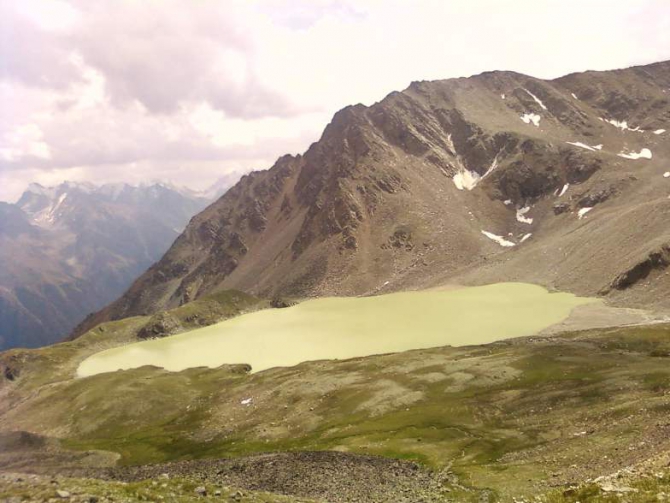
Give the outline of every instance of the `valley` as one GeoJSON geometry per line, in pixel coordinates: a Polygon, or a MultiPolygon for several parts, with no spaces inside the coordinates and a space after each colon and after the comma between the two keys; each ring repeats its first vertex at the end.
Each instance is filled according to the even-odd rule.
{"type": "Polygon", "coordinates": [[[160,184],[138,187],[122,184],[106,184],[99,186],[92,184],[65,182],[52,188],[32,183],[15,204],[0,203],[0,348],[37,347],[62,340],[89,314],[96,311],[122,294],[132,281],[164,253],[192,216],[211,202],[210,196],[182,191],[175,187],[160,184]]]}

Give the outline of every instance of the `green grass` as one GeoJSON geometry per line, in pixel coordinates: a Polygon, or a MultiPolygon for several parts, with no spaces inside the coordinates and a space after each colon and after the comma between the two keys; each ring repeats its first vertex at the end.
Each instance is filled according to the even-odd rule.
{"type": "Polygon", "coordinates": [[[642,376],[642,382],[645,387],[650,390],[656,393],[663,393],[670,390],[670,369],[667,371],[659,371],[646,374],[642,376]]]}
{"type": "MultiPolygon", "coordinates": [[[[520,358],[513,366],[523,371],[518,378],[489,387],[469,387],[458,393],[444,393],[445,381],[424,386],[425,399],[416,404],[377,416],[358,410],[372,395],[370,388],[346,389],[331,394],[314,409],[325,417],[315,429],[282,439],[255,440],[248,430],[243,429],[225,439],[216,438],[206,443],[192,441],[179,435],[200,429],[210,416],[199,408],[184,414],[183,409],[191,400],[188,395],[195,390],[178,374],[164,373],[138,386],[138,375],[129,380],[136,385],[130,389],[115,380],[126,382],[130,376],[119,374],[116,379],[105,375],[95,377],[120,391],[127,401],[141,400],[140,396],[148,395],[157,401],[150,406],[161,420],[127,435],[138,416],[129,413],[133,407],[124,407],[126,416],[102,414],[105,420],[95,431],[68,445],[82,448],[111,449],[121,453],[123,464],[132,464],[211,456],[238,456],[260,452],[304,449],[328,449],[343,446],[355,451],[419,460],[428,465],[438,467],[444,464],[444,453],[468,452],[467,456],[457,464],[465,466],[494,464],[507,454],[543,444],[542,433],[549,425],[541,421],[520,431],[517,418],[530,408],[553,408],[569,399],[573,410],[587,409],[591,404],[601,402],[607,393],[607,372],[610,367],[609,361],[596,362],[558,356],[561,347],[548,347],[537,353],[520,358]],[[507,391],[521,391],[520,397],[511,404],[496,405],[497,397],[507,391]],[[171,406],[180,410],[175,415],[158,407],[168,393],[171,406]]],[[[234,380],[221,381],[212,377],[216,373],[203,370],[197,381],[198,395],[210,393],[220,386],[235,387],[234,380]]],[[[105,395],[97,398],[118,403],[123,397],[105,395]]],[[[293,396],[288,403],[298,403],[301,397],[293,396]]],[[[392,379],[392,375],[376,376],[392,379]]],[[[104,388],[93,384],[92,389],[104,388]]]]}
{"type": "Polygon", "coordinates": [[[237,290],[225,290],[213,293],[171,310],[167,313],[177,318],[186,330],[209,325],[231,317],[269,307],[269,302],[237,290]]]}
{"type": "Polygon", "coordinates": [[[649,503],[670,500],[670,472],[666,469],[654,474],[649,473],[623,479],[619,484],[624,487],[633,490],[621,493],[604,491],[601,485],[593,483],[586,483],[569,489],[550,491],[541,499],[547,503],[576,503],[580,502],[601,503],[619,503],[623,501],[631,503],[649,503]]]}
{"type": "MultiPolygon", "coordinates": [[[[52,374],[22,377],[15,385],[17,407],[3,416],[6,428],[59,433],[64,447],[79,450],[97,449],[121,454],[121,464],[129,465],[195,458],[243,456],[262,452],[335,449],[413,460],[436,469],[450,466],[465,486],[477,489],[465,498],[487,489],[495,496],[536,494],[535,484],[554,472],[565,473],[572,464],[605,471],[604,457],[626,456],[629,446],[640,442],[651,425],[667,422],[670,399],[664,395],[670,385],[667,360],[650,355],[670,340],[670,329],[657,327],[571,334],[540,343],[497,344],[480,348],[445,348],[337,362],[310,363],[248,375],[230,368],[196,369],[175,373],[149,367],[79,379],[65,379],[63,368],[74,367],[66,354],[77,344],[97,344],[97,334],[87,333],[86,339],[36,352],[52,374]],[[460,387],[454,371],[474,376],[460,387]],[[241,397],[254,397],[253,407],[240,406],[241,397]],[[19,403],[27,388],[41,392],[19,403]],[[401,399],[414,393],[421,398],[405,404],[401,399]],[[444,380],[426,380],[428,374],[444,374],[444,380]],[[385,405],[381,412],[371,407],[371,403],[385,405]]],[[[589,493],[600,489],[585,485],[574,493],[549,492],[546,501],[610,501],[611,495],[589,493]]],[[[140,320],[114,326],[120,341],[140,320]]],[[[650,487],[664,486],[664,481],[648,480],[650,487]]]]}
{"type": "MultiPolygon", "coordinates": [[[[533,407],[554,407],[569,398],[575,409],[588,407],[606,394],[598,385],[606,380],[606,375],[599,374],[609,368],[607,361],[597,366],[590,357],[588,366],[579,360],[565,362],[555,355],[561,348],[549,347],[538,353],[519,358],[513,366],[523,371],[519,377],[493,386],[469,387],[457,393],[444,393],[445,382],[423,385],[424,399],[411,407],[399,408],[377,416],[358,409],[374,394],[369,387],[348,388],[332,393],[316,407],[314,413],[324,415],[319,425],[310,431],[300,432],[288,438],[254,441],[253,426],[268,419],[264,410],[259,420],[225,439],[215,438],[205,444],[180,437],[180,433],[198,430],[211,416],[199,409],[184,414],[183,409],[191,400],[187,395],[195,389],[186,385],[182,375],[146,370],[148,374],[161,374],[130,390],[121,383],[129,380],[137,385],[139,376],[120,375],[115,379],[106,375],[94,377],[119,390],[123,397],[98,396],[102,400],[140,400],[140,395],[151,395],[159,404],[167,392],[171,395],[170,405],[181,411],[174,416],[155,405],[150,406],[162,420],[128,435],[136,416],[129,413],[133,407],[123,407],[127,415],[110,417],[106,411],[103,415],[106,421],[93,432],[68,445],[81,448],[112,449],[121,453],[123,464],[132,464],[211,456],[238,456],[260,452],[304,449],[329,449],[343,446],[355,451],[419,460],[436,468],[445,463],[445,453],[469,453],[457,464],[465,466],[497,463],[504,455],[543,444],[542,423],[520,430],[517,420],[522,409],[533,407]],[[520,398],[511,404],[496,404],[500,394],[508,391],[521,391],[520,398]]],[[[244,378],[222,382],[214,376],[217,372],[202,370],[196,383],[199,395],[210,393],[220,386],[233,387],[244,382],[244,378]]],[[[376,378],[395,379],[407,385],[408,377],[377,373],[376,378]]],[[[301,397],[292,395],[287,402],[292,405],[299,402],[301,397]]],[[[255,377],[263,387],[263,374],[255,377]]],[[[93,384],[92,389],[104,388],[93,384]]]]}

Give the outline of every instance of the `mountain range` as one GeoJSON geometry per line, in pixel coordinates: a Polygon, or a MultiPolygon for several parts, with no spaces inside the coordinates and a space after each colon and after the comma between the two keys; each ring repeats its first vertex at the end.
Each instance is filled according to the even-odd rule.
{"type": "Polygon", "coordinates": [[[303,155],[280,157],[271,169],[246,175],[224,196],[195,217],[162,258],[137,279],[123,296],[85,321],[73,334],[80,335],[100,322],[167,310],[221,289],[234,288],[265,297],[282,296],[358,295],[429,287],[445,283],[480,284],[501,281],[527,281],[584,295],[602,295],[617,304],[670,307],[670,140],[670,61],[621,70],[579,73],[548,81],[512,72],[488,72],[474,77],[415,83],[371,106],[354,105],[337,112],[320,137],[303,155]]]}
{"type": "Polygon", "coordinates": [[[136,277],[160,257],[184,228],[190,218],[223,192],[225,187],[214,187],[211,192],[199,193],[160,183],[136,187],[125,184],[106,184],[98,186],[88,183],[65,182],[52,188],[32,183],[15,204],[0,203],[0,299],[0,350],[16,346],[35,347],[59,341],[89,313],[99,309],[120,295],[136,277]]]}
{"type": "MultiPolygon", "coordinates": [[[[302,155],[281,157],[271,169],[248,174],[210,205],[187,192],[160,185],[139,188],[66,184],[53,188],[32,186],[16,205],[0,205],[0,244],[2,269],[3,308],[18,320],[9,334],[31,334],[30,313],[47,313],[43,323],[56,323],[68,305],[80,316],[103,304],[102,294],[119,298],[80,322],[67,342],[34,349],[13,348],[0,354],[0,498],[71,501],[200,501],[210,497],[239,502],[489,502],[664,501],[670,488],[670,318],[670,61],[622,70],[574,74],[550,81],[509,72],[490,72],[468,78],[416,83],[370,106],[356,105],[337,112],[319,140],[302,155]],[[402,340],[408,347],[365,346],[365,330],[380,341],[402,340]],[[303,349],[355,347],[359,342],[364,352],[315,354],[303,349]],[[420,346],[426,322],[433,322],[440,338],[420,346]],[[287,356],[266,364],[255,357],[272,350],[287,356]],[[505,327],[527,323],[531,328],[520,338],[505,327]],[[569,303],[560,308],[537,302],[541,296],[569,303]],[[481,283],[498,292],[492,297],[476,294],[481,283]],[[538,323],[549,313],[563,321],[549,325],[538,323]],[[455,337],[454,319],[471,331],[455,337]]],[[[42,334],[67,331],[66,321],[42,334]]]]}

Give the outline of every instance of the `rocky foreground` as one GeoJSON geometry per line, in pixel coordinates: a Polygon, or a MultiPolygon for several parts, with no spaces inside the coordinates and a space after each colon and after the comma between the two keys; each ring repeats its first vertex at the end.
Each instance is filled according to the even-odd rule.
{"type": "Polygon", "coordinates": [[[188,502],[209,499],[225,502],[256,503],[312,503],[313,500],[237,490],[229,487],[211,484],[198,484],[192,480],[171,477],[166,474],[156,478],[134,483],[104,481],[90,478],[67,478],[60,476],[49,476],[19,473],[0,473],[0,501],[10,503],[29,502],[118,503],[142,501],[167,502],[188,502]]]}
{"type": "Polygon", "coordinates": [[[667,456],[657,457],[653,460],[578,484],[530,496],[500,495],[492,490],[477,490],[459,485],[452,474],[431,472],[413,463],[369,457],[344,455],[340,453],[310,453],[266,455],[239,460],[215,460],[166,464],[115,470],[102,476],[107,478],[50,476],[22,473],[0,472],[0,502],[13,503],[29,502],[128,503],[139,501],[170,502],[191,502],[216,501],[242,503],[383,503],[492,502],[537,503],[622,502],[633,503],[670,501],[670,470],[667,456]]]}
{"type": "Polygon", "coordinates": [[[262,491],[339,503],[355,501],[404,502],[423,501],[427,503],[443,501],[450,490],[447,486],[455,481],[455,477],[450,477],[448,471],[434,472],[426,469],[415,463],[373,456],[362,456],[328,451],[267,454],[238,459],[200,460],[111,470],[103,476],[126,481],[137,481],[157,478],[164,475],[183,477],[211,484],[243,488],[247,491],[262,491]]]}

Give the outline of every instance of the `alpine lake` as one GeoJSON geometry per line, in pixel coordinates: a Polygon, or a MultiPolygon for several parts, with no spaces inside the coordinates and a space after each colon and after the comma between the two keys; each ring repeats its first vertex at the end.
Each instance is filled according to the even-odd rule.
{"type": "Polygon", "coordinates": [[[226,364],[250,364],[254,373],[275,367],[290,367],[306,361],[344,359],[444,346],[465,346],[485,344],[506,339],[532,335],[567,318],[574,307],[599,301],[560,292],[550,292],[540,286],[522,283],[499,283],[490,285],[441,290],[412,291],[365,297],[333,297],[308,300],[288,308],[263,310],[242,315],[216,324],[160,339],[142,341],[103,351],[89,357],[80,364],[76,373],[81,377],[151,365],[174,371],[197,367],[216,367],[226,364]]]}

